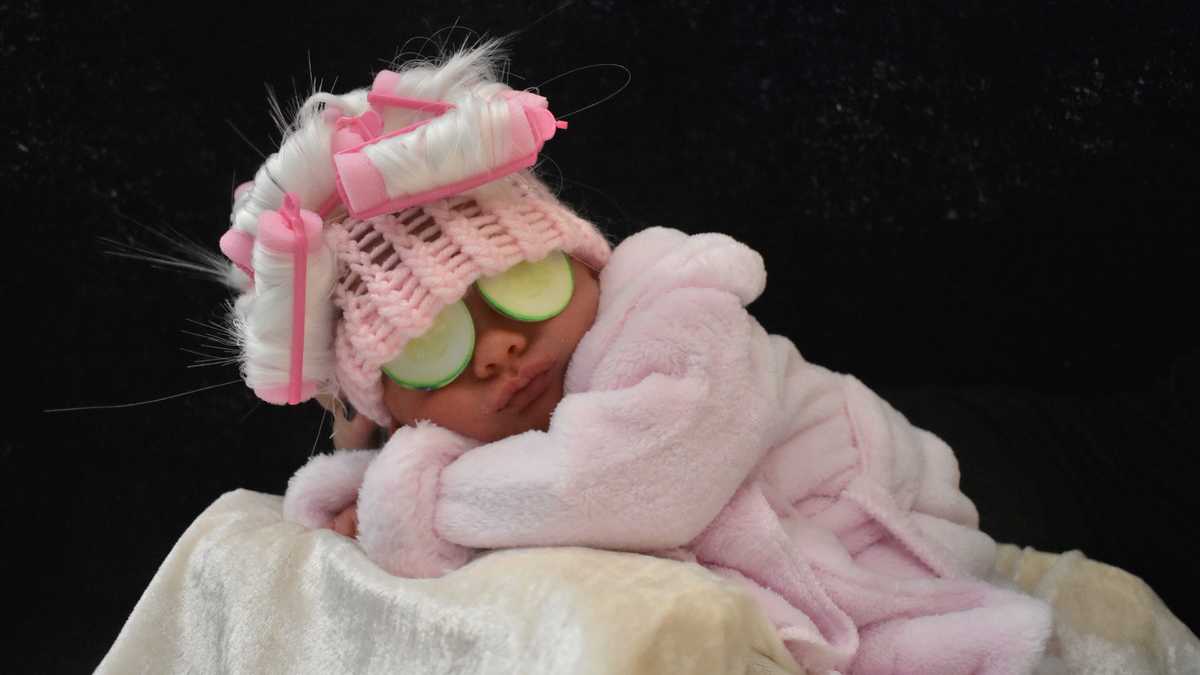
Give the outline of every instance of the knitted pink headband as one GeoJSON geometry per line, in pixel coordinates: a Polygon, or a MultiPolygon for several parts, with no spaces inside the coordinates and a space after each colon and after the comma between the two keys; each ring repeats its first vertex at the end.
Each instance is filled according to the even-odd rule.
{"type": "Polygon", "coordinates": [[[606,264],[612,246],[594,226],[560,203],[526,168],[534,163],[543,143],[567,123],[554,120],[544,97],[512,90],[486,78],[486,48],[454,56],[438,70],[421,69],[379,72],[365,98],[359,91],[340,97],[317,94],[325,109],[299,120],[291,137],[265,163],[254,180],[237,188],[231,228],[221,239],[221,248],[245,277],[232,320],[243,349],[243,377],[261,399],[275,404],[298,403],[320,393],[342,393],[355,407],[382,426],[392,420],[383,402],[380,366],[400,352],[408,340],[425,332],[443,308],[458,301],[477,278],[497,274],[520,262],[538,260],[557,248],[599,270],[606,264]],[[417,97],[410,90],[436,89],[436,78],[457,68],[461,79],[442,94],[451,101],[417,97]]]}

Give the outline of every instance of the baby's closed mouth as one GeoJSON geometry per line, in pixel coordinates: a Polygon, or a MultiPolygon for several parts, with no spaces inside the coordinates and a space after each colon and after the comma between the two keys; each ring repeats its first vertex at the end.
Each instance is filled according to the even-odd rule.
{"type": "Polygon", "coordinates": [[[553,372],[555,362],[553,358],[547,357],[533,360],[528,364],[522,366],[518,376],[503,383],[498,390],[493,411],[498,412],[511,407],[517,412],[523,409],[526,405],[539,396],[548,388],[551,379],[549,375],[553,372]]]}

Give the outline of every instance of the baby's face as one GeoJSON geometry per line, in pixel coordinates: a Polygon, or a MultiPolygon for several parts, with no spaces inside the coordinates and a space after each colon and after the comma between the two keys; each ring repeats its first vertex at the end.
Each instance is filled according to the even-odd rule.
{"type": "Polygon", "coordinates": [[[472,315],[476,337],[475,349],[470,363],[453,382],[436,390],[420,391],[404,388],[383,374],[384,402],[394,419],[388,437],[401,425],[410,425],[419,419],[429,419],[440,426],[483,442],[490,442],[532,429],[547,430],[552,412],[562,398],[566,368],[581,338],[594,323],[599,299],[598,274],[574,258],[569,258],[574,278],[574,291],[568,306],[558,315],[542,322],[524,322],[509,318],[490,307],[473,283],[463,300],[472,315]],[[530,400],[530,395],[540,384],[536,381],[499,410],[506,385],[516,382],[522,369],[543,362],[553,363],[547,373],[545,391],[530,400]]]}

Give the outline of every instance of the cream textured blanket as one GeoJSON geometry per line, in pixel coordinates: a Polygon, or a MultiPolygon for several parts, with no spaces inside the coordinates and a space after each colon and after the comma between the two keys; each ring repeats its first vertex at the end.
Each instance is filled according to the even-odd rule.
{"type": "Polygon", "coordinates": [[[750,675],[797,672],[794,662],[753,600],[700,566],[656,557],[579,548],[509,550],[490,553],[441,578],[420,580],[393,577],[368,560],[356,543],[329,530],[311,531],[281,518],[281,497],[240,490],[223,495],[190,526],[162,564],[97,673],[268,673],[557,674],[746,673],[750,675]]]}
{"type": "MultiPolygon", "coordinates": [[[[281,518],[281,497],[240,490],[223,495],[189,527],[161,566],[97,673],[457,673],[594,674],[706,673],[764,675],[800,672],[771,625],[740,588],[698,566],[655,557],[578,548],[511,550],[491,553],[438,579],[414,580],[390,576],[370,562],[355,543],[330,531],[311,531],[281,518]]],[[[992,581],[1009,582],[1050,602],[1056,609],[1055,636],[1039,673],[1200,674],[1200,642],[1137,577],[1071,552],[1060,556],[1002,545],[992,581]]]]}
{"type": "Polygon", "coordinates": [[[1139,578],[1118,568],[1089,559],[1077,551],[1057,555],[1003,544],[999,548],[992,581],[999,583],[1013,583],[1022,590],[1049,602],[1055,611],[1054,632],[1037,675],[1087,674],[1092,675],[1200,675],[1200,642],[1195,634],[1176,618],[1148,585],[1139,578]]]}

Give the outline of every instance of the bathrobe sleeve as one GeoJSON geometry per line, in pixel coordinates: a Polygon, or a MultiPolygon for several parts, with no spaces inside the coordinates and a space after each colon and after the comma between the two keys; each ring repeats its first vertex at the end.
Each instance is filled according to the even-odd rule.
{"type": "Polygon", "coordinates": [[[566,395],[556,408],[547,431],[533,430],[474,448],[455,460],[442,472],[435,521],[437,531],[447,540],[468,547],[493,548],[515,546],[580,545],[639,551],[670,549],[690,542],[714,519],[765,452],[762,440],[768,413],[762,382],[767,375],[766,353],[755,339],[761,329],[747,312],[739,295],[717,288],[684,287],[667,290],[630,316],[597,365],[608,387],[566,395]]]}
{"type": "Polygon", "coordinates": [[[282,507],[284,518],[312,529],[330,528],[335,517],[343,510],[356,502],[365,472],[377,455],[377,451],[366,449],[343,449],[330,454],[320,454],[313,457],[289,479],[282,507]]]}

